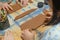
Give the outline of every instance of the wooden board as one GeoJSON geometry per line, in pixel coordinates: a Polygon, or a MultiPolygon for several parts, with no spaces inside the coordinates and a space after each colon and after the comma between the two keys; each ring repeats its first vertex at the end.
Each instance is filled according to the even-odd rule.
{"type": "Polygon", "coordinates": [[[29,10],[15,17],[15,20],[17,20],[27,15],[36,10],[37,9],[33,9],[29,10]]]}
{"type": "Polygon", "coordinates": [[[21,25],[20,26],[22,30],[28,29],[33,30],[31,29],[35,29],[39,27],[43,24],[44,24],[45,20],[46,20],[46,16],[41,14],[39,14],[39,15],[35,17],[30,20],[29,20],[21,25]]]}

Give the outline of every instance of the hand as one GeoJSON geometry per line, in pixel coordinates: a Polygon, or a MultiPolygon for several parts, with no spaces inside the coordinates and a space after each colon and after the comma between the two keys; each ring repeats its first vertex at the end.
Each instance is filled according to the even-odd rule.
{"type": "Polygon", "coordinates": [[[26,31],[25,29],[22,33],[22,38],[25,40],[34,40],[34,33],[29,31],[28,28],[26,31]]]}
{"type": "Polygon", "coordinates": [[[50,19],[51,18],[53,14],[51,9],[49,12],[48,10],[44,10],[44,14],[48,17],[45,18],[50,19]]]}
{"type": "Polygon", "coordinates": [[[28,0],[18,0],[16,1],[20,1],[23,6],[26,6],[28,4],[28,0]]]}
{"type": "Polygon", "coordinates": [[[13,10],[11,6],[7,3],[2,3],[1,6],[3,9],[3,10],[7,11],[5,10],[9,11],[7,10],[13,10]]]}
{"type": "Polygon", "coordinates": [[[2,8],[2,2],[0,2],[0,11],[2,8]]]}
{"type": "Polygon", "coordinates": [[[14,40],[13,36],[11,31],[8,30],[5,34],[3,40],[14,40]]]}

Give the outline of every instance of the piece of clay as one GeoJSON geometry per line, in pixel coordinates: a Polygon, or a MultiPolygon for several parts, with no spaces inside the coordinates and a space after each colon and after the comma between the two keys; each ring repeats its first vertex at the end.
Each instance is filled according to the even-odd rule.
{"type": "MultiPolygon", "coordinates": [[[[12,10],[8,10],[9,15],[10,14],[22,8],[23,7],[19,4],[17,3],[13,5],[10,6],[13,8],[13,12],[12,10]]],[[[29,3],[32,3],[32,0],[29,0],[29,3]]]]}
{"type": "Polygon", "coordinates": [[[36,10],[37,9],[33,9],[29,10],[15,17],[15,20],[17,20],[27,15],[36,10]]]}
{"type": "Polygon", "coordinates": [[[33,30],[31,29],[35,29],[39,27],[45,23],[46,17],[45,15],[41,14],[39,14],[39,15],[29,20],[21,25],[20,26],[22,30],[28,29],[33,30]]]}
{"type": "Polygon", "coordinates": [[[15,4],[10,6],[13,8],[13,12],[12,10],[8,10],[9,15],[10,14],[22,8],[23,7],[19,4],[15,4]]]}

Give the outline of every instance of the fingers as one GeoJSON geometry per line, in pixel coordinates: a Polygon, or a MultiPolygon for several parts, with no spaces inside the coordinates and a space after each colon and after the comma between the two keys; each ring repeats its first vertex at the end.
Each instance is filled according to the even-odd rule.
{"type": "Polygon", "coordinates": [[[9,9],[13,10],[13,9],[9,4],[8,7],[9,9]]]}
{"type": "Polygon", "coordinates": [[[21,5],[24,6],[28,5],[28,0],[16,0],[16,2],[21,2],[21,5]]]}
{"type": "Polygon", "coordinates": [[[21,4],[24,6],[26,6],[28,4],[28,0],[21,0],[21,4]]]}
{"type": "Polygon", "coordinates": [[[5,8],[8,12],[9,8],[7,5],[5,8]]]}
{"type": "Polygon", "coordinates": [[[52,11],[44,10],[44,14],[46,15],[50,15],[51,16],[52,15],[52,11]]]}
{"type": "Polygon", "coordinates": [[[22,35],[30,34],[28,33],[31,32],[27,29],[23,31],[22,30],[22,35]]]}
{"type": "Polygon", "coordinates": [[[13,8],[9,5],[7,4],[9,3],[4,3],[2,7],[4,11],[5,9],[5,11],[8,10],[6,11],[10,10],[13,11],[13,8]]]}
{"type": "MultiPolygon", "coordinates": [[[[28,0],[26,0],[26,2],[24,2],[24,6],[28,5],[28,0]]],[[[25,0],[24,0],[24,1],[25,1],[25,0]]]]}
{"type": "Polygon", "coordinates": [[[29,29],[27,29],[23,31],[21,37],[25,40],[30,40],[28,39],[33,40],[34,39],[34,35],[33,32],[29,31],[29,29]]]}
{"type": "Polygon", "coordinates": [[[31,30],[27,29],[23,31],[22,30],[22,35],[26,36],[27,35],[34,34],[36,32],[33,31],[29,31],[31,30]]]}
{"type": "Polygon", "coordinates": [[[25,34],[24,36],[24,32],[23,31],[21,37],[24,38],[25,34]]]}
{"type": "Polygon", "coordinates": [[[3,10],[6,11],[6,10],[3,6],[3,10]]]}
{"type": "Polygon", "coordinates": [[[10,9],[6,6],[4,6],[3,9],[3,10],[7,11],[5,10],[9,10],[10,9]]]}
{"type": "Polygon", "coordinates": [[[21,4],[23,4],[23,0],[19,0],[21,1],[21,4]]]}
{"type": "Polygon", "coordinates": [[[44,12],[44,15],[46,15],[46,22],[50,22],[48,21],[51,20],[53,14],[51,10],[46,10],[46,9],[42,12],[44,12]]]}
{"type": "Polygon", "coordinates": [[[22,0],[16,0],[16,3],[20,2],[22,0]]]}
{"type": "Polygon", "coordinates": [[[44,13],[47,17],[45,18],[50,19],[52,16],[52,11],[45,10],[43,11],[44,13]]]}

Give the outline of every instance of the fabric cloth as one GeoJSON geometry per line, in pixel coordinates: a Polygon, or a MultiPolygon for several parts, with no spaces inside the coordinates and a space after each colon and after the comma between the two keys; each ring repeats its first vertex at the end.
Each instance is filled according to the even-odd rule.
{"type": "Polygon", "coordinates": [[[43,35],[42,39],[39,40],[60,40],[60,23],[59,23],[55,25],[51,28],[45,31],[44,36],[43,35]]]}

